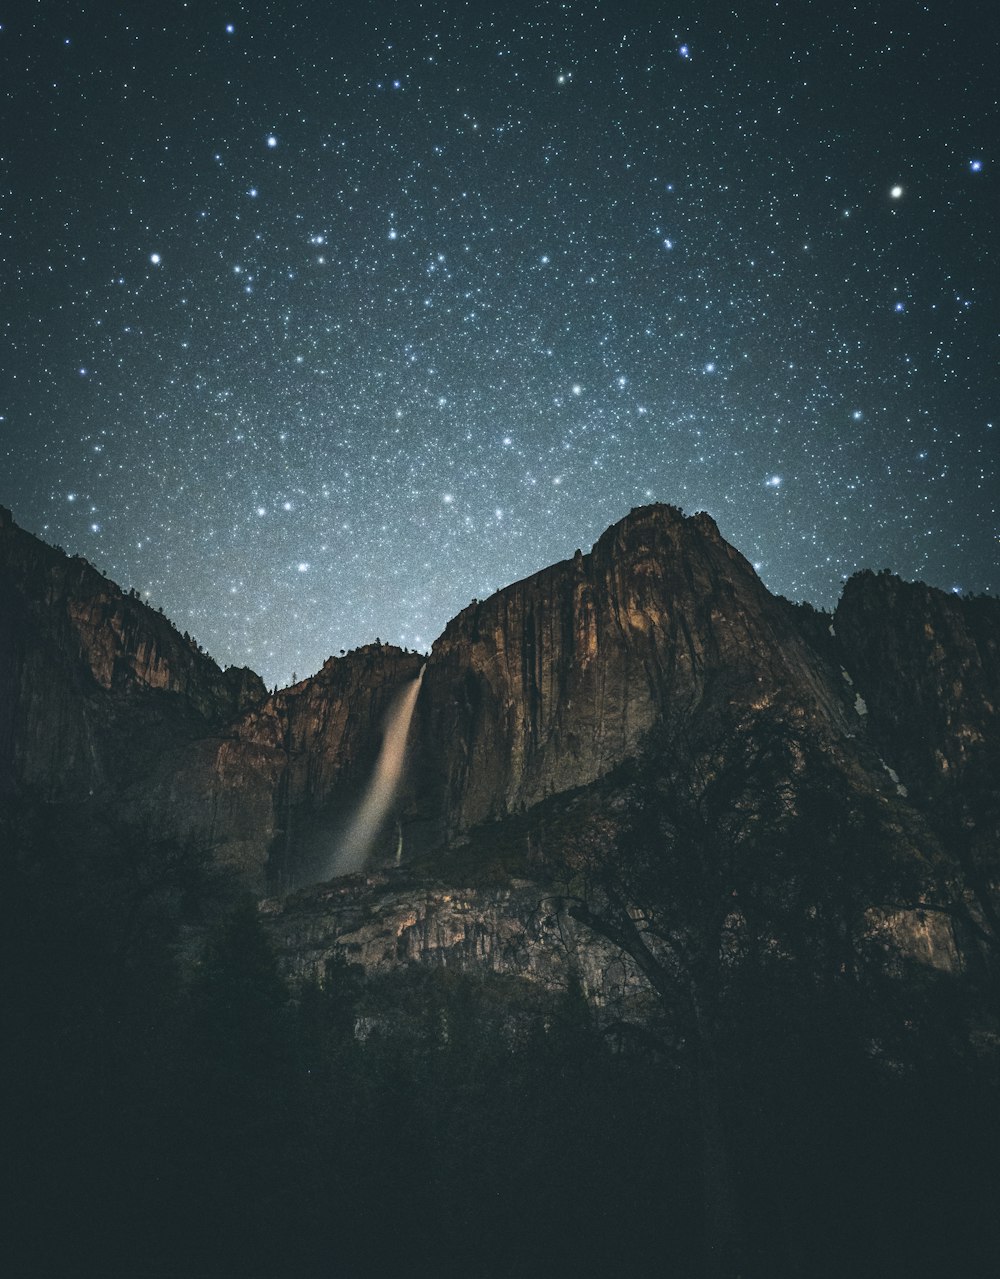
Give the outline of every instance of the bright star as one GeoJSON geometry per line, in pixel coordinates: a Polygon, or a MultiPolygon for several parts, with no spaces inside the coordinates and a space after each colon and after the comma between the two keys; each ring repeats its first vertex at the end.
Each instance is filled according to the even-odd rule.
{"type": "Polygon", "coordinates": [[[278,144],[278,140],[276,136],[272,134],[267,136],[266,143],[269,148],[276,148],[278,144]]]}
{"type": "Polygon", "coordinates": [[[900,199],[904,193],[904,188],[900,185],[894,185],[889,192],[892,199],[900,199]]]}
{"type": "Polygon", "coordinates": [[[162,259],[160,254],[156,252],[152,252],[150,256],[150,260],[153,265],[160,265],[162,259]]]}
{"type": "Polygon", "coordinates": [[[970,170],[974,173],[978,173],[982,171],[983,165],[982,161],[979,159],[972,159],[969,163],[970,170]]]}

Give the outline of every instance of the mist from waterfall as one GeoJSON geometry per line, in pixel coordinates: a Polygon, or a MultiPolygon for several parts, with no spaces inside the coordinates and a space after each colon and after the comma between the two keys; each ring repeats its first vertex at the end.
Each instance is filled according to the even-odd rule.
{"type": "Polygon", "coordinates": [[[418,677],[397,697],[387,716],[384,737],[372,777],[358,810],[334,854],[326,878],[358,872],[364,869],[377,836],[386,818],[397,791],[404,765],[408,732],[426,668],[422,667],[418,677]]]}

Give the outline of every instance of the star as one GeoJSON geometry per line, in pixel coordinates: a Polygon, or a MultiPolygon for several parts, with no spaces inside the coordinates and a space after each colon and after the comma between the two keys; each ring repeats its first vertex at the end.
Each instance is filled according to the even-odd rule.
{"type": "Polygon", "coordinates": [[[795,56],[778,56],[777,27],[748,10],[701,23],[695,46],[657,6],[639,6],[627,23],[567,4],[555,24],[526,6],[450,7],[447,23],[417,5],[405,23],[301,23],[286,5],[263,5],[244,23],[218,9],[199,44],[194,26],[166,34],[154,6],[102,26],[101,75],[85,74],[75,29],[32,38],[30,57],[7,59],[2,90],[21,107],[4,133],[4,162],[18,177],[6,203],[1,498],[23,525],[91,558],[115,581],[142,581],[169,613],[198,617],[199,636],[216,659],[257,665],[270,686],[372,637],[435,636],[484,581],[494,590],[586,546],[633,507],[653,500],[708,509],[737,548],[759,559],[769,589],[828,608],[855,567],[877,563],[945,589],[998,590],[994,508],[999,464],[983,408],[1000,398],[995,326],[1000,297],[990,159],[982,130],[996,99],[993,46],[984,38],[941,60],[931,20],[917,16],[887,54],[873,43],[865,9],[804,9],[795,24],[795,56]],[[960,107],[934,113],[917,70],[933,62],[935,98],[960,107]],[[307,613],[296,593],[320,581],[329,594],[307,613]],[[866,59],[864,75],[842,76],[845,48],[866,59]],[[81,123],[120,118],[130,127],[88,134],[81,123]],[[230,584],[239,583],[240,617],[226,609],[230,584]],[[823,124],[809,105],[823,84],[823,124]]]}

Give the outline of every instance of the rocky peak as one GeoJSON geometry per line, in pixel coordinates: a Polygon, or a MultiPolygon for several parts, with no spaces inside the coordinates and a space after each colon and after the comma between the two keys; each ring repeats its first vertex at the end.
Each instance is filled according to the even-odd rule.
{"type": "Polygon", "coordinates": [[[673,506],[640,507],[601,536],[589,554],[578,554],[469,606],[450,623],[431,652],[419,719],[424,754],[438,759],[437,773],[424,779],[452,834],[531,805],[548,795],[592,782],[640,751],[653,728],[686,724],[696,715],[724,725],[742,710],[779,703],[794,705],[838,731],[846,727],[843,696],[833,673],[809,646],[783,602],[770,595],[746,560],[723,540],[714,521],[704,513],[688,518],[673,506]]]}

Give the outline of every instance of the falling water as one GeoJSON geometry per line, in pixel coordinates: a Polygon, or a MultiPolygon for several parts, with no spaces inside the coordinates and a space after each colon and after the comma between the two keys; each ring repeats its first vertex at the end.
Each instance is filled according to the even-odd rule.
{"type": "Polygon", "coordinates": [[[425,668],[421,668],[420,674],[398,697],[388,714],[384,738],[371,780],[358,811],[334,854],[329,872],[330,877],[357,872],[363,869],[394,798],[402,772],[409,728],[421,685],[425,668]]]}

